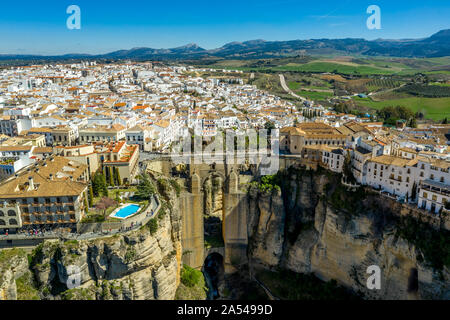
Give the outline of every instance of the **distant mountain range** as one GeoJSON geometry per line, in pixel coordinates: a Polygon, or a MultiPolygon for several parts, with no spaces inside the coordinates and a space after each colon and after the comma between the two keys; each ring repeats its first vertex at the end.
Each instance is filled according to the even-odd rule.
{"type": "Polygon", "coordinates": [[[81,59],[122,59],[151,60],[191,60],[211,58],[238,59],[251,59],[280,57],[302,55],[329,54],[381,56],[406,57],[435,57],[450,56],[450,29],[438,32],[430,37],[422,39],[409,39],[393,40],[379,39],[371,41],[357,38],[337,39],[321,39],[277,41],[254,40],[243,42],[231,42],[217,49],[207,50],[202,48],[195,44],[190,44],[180,47],[169,49],[135,48],[128,50],[122,50],[100,55],[76,54],[69,54],[57,56],[21,55],[0,55],[0,60],[58,60],[81,59]]]}

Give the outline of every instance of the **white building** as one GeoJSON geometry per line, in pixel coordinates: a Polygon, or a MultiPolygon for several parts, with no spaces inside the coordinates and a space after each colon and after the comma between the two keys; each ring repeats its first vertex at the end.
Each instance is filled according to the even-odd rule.
{"type": "Polygon", "coordinates": [[[417,160],[404,159],[388,155],[381,155],[383,156],[374,157],[368,160],[366,167],[365,184],[366,184],[376,189],[380,189],[391,194],[398,196],[411,198],[413,188],[413,184],[418,182],[416,177],[417,173],[417,160]]]}
{"type": "Polygon", "coordinates": [[[340,173],[343,171],[343,167],[345,159],[345,155],[344,150],[339,148],[335,149],[329,149],[331,150],[323,151],[322,154],[322,160],[323,164],[327,166],[329,170],[333,171],[334,172],[340,173]]]}
{"type": "Polygon", "coordinates": [[[418,207],[432,212],[433,213],[440,213],[441,208],[445,208],[446,204],[450,201],[450,185],[446,184],[426,179],[428,180],[421,181],[420,186],[418,202],[418,207]]]}

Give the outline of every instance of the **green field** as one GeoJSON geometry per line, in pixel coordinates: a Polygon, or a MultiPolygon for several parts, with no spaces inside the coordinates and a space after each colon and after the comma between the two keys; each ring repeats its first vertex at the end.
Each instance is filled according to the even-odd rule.
{"type": "Polygon", "coordinates": [[[425,117],[430,119],[437,120],[441,120],[445,118],[445,117],[450,118],[450,98],[430,98],[414,97],[397,99],[393,99],[382,101],[373,101],[369,98],[362,98],[356,97],[352,99],[359,105],[367,107],[376,109],[380,109],[387,106],[404,106],[410,108],[414,112],[420,112],[424,113],[425,117]]]}
{"type": "Polygon", "coordinates": [[[355,66],[336,63],[326,62],[312,62],[305,64],[300,65],[294,64],[290,64],[273,68],[273,70],[278,71],[287,71],[308,72],[317,73],[330,72],[344,74],[376,75],[393,74],[397,71],[384,68],[380,68],[369,66],[359,65],[355,66]]]}
{"type": "Polygon", "coordinates": [[[351,59],[346,62],[338,61],[332,56],[312,56],[307,58],[294,58],[290,57],[269,59],[251,60],[219,60],[209,64],[203,64],[199,63],[199,66],[210,68],[233,69],[256,72],[285,72],[289,71],[298,72],[310,72],[314,73],[333,72],[350,75],[388,75],[392,74],[401,75],[411,75],[419,72],[431,75],[439,74],[444,75],[450,74],[449,66],[450,64],[450,57],[434,58],[423,59],[417,58],[365,57],[359,57],[351,59]]]}
{"type": "Polygon", "coordinates": [[[418,73],[428,74],[429,84],[448,88],[450,80],[449,72],[450,57],[422,59],[359,56],[355,58],[326,56],[312,56],[307,59],[292,58],[280,58],[253,60],[221,60],[211,64],[207,67],[243,70],[248,78],[251,71],[255,74],[255,78],[248,83],[256,85],[260,89],[268,91],[285,99],[297,101],[280,87],[278,74],[283,73],[290,89],[298,95],[327,105],[326,101],[336,93],[340,96],[358,93],[381,92],[371,98],[378,100],[356,98],[352,99],[363,109],[380,109],[386,106],[406,106],[414,112],[422,112],[426,118],[438,121],[450,116],[450,98],[443,95],[439,95],[427,97],[419,92],[417,96],[413,96],[414,92],[408,92],[406,86],[403,90],[394,89],[412,82],[413,76],[418,73]],[[341,79],[331,77],[325,79],[321,73],[328,73],[341,79]]]}
{"type": "Polygon", "coordinates": [[[333,95],[333,93],[324,92],[310,91],[305,91],[303,90],[294,92],[300,96],[305,97],[312,100],[325,100],[332,97],[333,95]]]}

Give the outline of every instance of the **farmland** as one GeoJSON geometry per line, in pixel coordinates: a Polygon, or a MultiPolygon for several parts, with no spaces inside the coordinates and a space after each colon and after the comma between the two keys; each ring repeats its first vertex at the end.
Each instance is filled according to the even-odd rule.
{"type": "Polygon", "coordinates": [[[360,107],[366,110],[382,108],[386,106],[405,106],[415,112],[422,112],[426,118],[438,121],[450,116],[450,57],[420,59],[384,57],[348,56],[326,56],[302,56],[282,58],[243,60],[227,60],[209,61],[205,68],[236,70],[245,71],[240,76],[246,78],[248,83],[273,93],[285,99],[297,102],[295,98],[286,93],[279,84],[278,74],[283,74],[289,88],[296,94],[328,107],[334,105],[330,98],[338,98],[360,94],[369,95],[369,98],[352,98],[355,107],[360,107]],[[250,80],[249,73],[254,73],[254,78],[250,80]]]}
{"type": "Polygon", "coordinates": [[[369,98],[364,98],[354,97],[353,99],[357,105],[368,107],[375,109],[381,109],[388,106],[402,106],[407,107],[414,112],[422,112],[425,116],[427,118],[434,120],[440,120],[446,117],[450,118],[450,98],[435,98],[413,97],[404,98],[396,99],[392,99],[381,101],[374,101],[369,98]]]}

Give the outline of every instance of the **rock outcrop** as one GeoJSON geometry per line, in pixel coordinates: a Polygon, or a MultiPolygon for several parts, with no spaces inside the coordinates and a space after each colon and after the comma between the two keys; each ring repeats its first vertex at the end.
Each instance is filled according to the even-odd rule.
{"type": "Polygon", "coordinates": [[[162,205],[160,210],[153,222],[143,226],[138,230],[128,232],[123,234],[90,240],[72,240],[66,241],[54,240],[46,241],[34,249],[28,262],[26,254],[16,254],[4,259],[10,261],[9,265],[0,267],[2,278],[0,282],[0,291],[4,299],[12,299],[22,298],[17,296],[16,280],[25,272],[31,272],[34,276],[35,283],[30,290],[40,290],[40,299],[48,299],[147,300],[155,299],[162,300],[174,299],[176,290],[179,284],[182,252],[181,245],[181,216],[177,199],[172,189],[169,187],[160,198],[162,205]]]}
{"type": "Polygon", "coordinates": [[[8,249],[0,252],[0,300],[17,300],[17,289],[16,280],[22,277],[27,273],[31,273],[28,269],[28,264],[27,257],[25,251],[18,249],[8,249]]]}
{"type": "MultiPolygon", "coordinates": [[[[397,235],[397,217],[400,213],[394,202],[390,204],[378,195],[364,197],[359,200],[351,198],[345,200],[350,202],[348,209],[343,202],[338,209],[332,203],[337,199],[330,199],[333,189],[339,187],[330,175],[291,170],[283,177],[282,190],[282,201],[279,192],[260,192],[252,188],[249,193],[249,259],[252,265],[259,268],[267,268],[282,267],[298,273],[312,273],[324,280],[335,279],[342,285],[370,299],[448,299],[450,290],[450,272],[445,266],[441,269],[431,267],[429,263],[423,260],[420,250],[408,241],[397,235]],[[368,277],[367,266],[376,265],[381,268],[381,290],[369,290],[366,285],[368,277]]],[[[351,192],[343,191],[344,197],[351,192]]]]}

